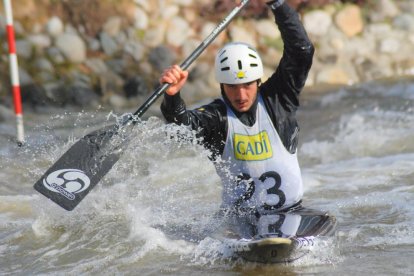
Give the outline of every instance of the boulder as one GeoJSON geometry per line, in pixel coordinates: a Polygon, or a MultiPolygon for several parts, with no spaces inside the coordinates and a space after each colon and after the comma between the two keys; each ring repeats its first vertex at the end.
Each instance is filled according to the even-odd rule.
{"type": "Polygon", "coordinates": [[[339,29],[349,37],[352,37],[362,32],[364,27],[364,23],[362,17],[360,8],[356,5],[347,5],[340,11],[338,13],[335,17],[335,22],[339,29]]]}
{"type": "Polygon", "coordinates": [[[316,76],[316,79],[317,83],[321,84],[340,85],[347,85],[353,82],[351,78],[341,67],[337,66],[332,66],[330,67],[326,67],[321,70],[316,76]]]}
{"type": "Polygon", "coordinates": [[[142,9],[138,7],[135,9],[134,16],[134,27],[140,30],[144,30],[148,28],[149,24],[149,19],[146,12],[142,9]]]}
{"type": "Polygon", "coordinates": [[[103,50],[105,54],[109,56],[113,55],[118,52],[119,48],[119,46],[115,40],[115,39],[105,32],[101,32],[99,35],[101,45],[103,50]]]}
{"type": "Polygon", "coordinates": [[[315,10],[305,14],[303,18],[303,23],[305,28],[310,36],[319,37],[325,35],[328,31],[328,30],[332,23],[332,19],[330,14],[328,12],[321,10],[315,10]]]}
{"type": "Polygon", "coordinates": [[[149,61],[152,65],[157,71],[161,72],[168,67],[174,64],[176,59],[176,54],[169,48],[165,46],[159,46],[150,51],[148,58],[149,61]]]}
{"type": "Polygon", "coordinates": [[[139,76],[135,76],[126,80],[124,86],[123,85],[123,90],[127,98],[135,97],[139,95],[146,95],[150,93],[150,92],[144,78],[143,78],[139,76]]]}
{"type": "Polygon", "coordinates": [[[257,46],[257,42],[254,31],[251,30],[253,29],[248,27],[250,27],[247,21],[243,22],[236,22],[239,24],[231,24],[229,33],[233,41],[238,41],[246,43],[256,48],[257,46]]]}
{"type": "Polygon", "coordinates": [[[78,63],[84,62],[86,59],[86,46],[84,42],[79,35],[70,33],[63,33],[56,37],[55,45],[63,54],[69,62],[78,63]]]}
{"type": "Polygon", "coordinates": [[[168,25],[166,35],[166,40],[168,44],[177,47],[181,47],[185,42],[192,34],[192,29],[188,24],[186,21],[179,17],[176,17],[172,18],[168,25]]]}
{"type": "Polygon", "coordinates": [[[23,39],[18,39],[20,40],[16,40],[15,44],[16,48],[16,53],[19,59],[20,58],[28,59],[32,56],[33,52],[33,48],[32,44],[28,41],[23,39]]]}
{"type": "Polygon", "coordinates": [[[144,45],[150,48],[152,47],[156,47],[160,45],[164,42],[164,38],[166,34],[166,25],[161,23],[156,25],[156,26],[145,31],[143,41],[144,45]]]}
{"type": "Polygon", "coordinates": [[[114,37],[121,31],[122,21],[122,19],[118,16],[112,16],[106,21],[102,27],[103,31],[104,32],[109,35],[109,36],[114,37]]]}
{"type": "Polygon", "coordinates": [[[63,33],[64,29],[64,25],[62,21],[59,17],[55,16],[52,16],[48,21],[46,25],[46,30],[49,36],[54,37],[55,37],[63,33]]]}

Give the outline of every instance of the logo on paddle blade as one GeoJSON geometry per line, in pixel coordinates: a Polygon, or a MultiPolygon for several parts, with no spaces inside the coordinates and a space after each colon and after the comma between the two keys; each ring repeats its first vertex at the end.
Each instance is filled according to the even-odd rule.
{"type": "Polygon", "coordinates": [[[90,185],[90,180],[88,176],[82,171],[77,169],[61,169],[63,170],[58,170],[51,173],[45,178],[43,180],[43,185],[49,190],[61,194],[65,197],[70,200],[75,200],[75,194],[85,191],[90,185]]]}

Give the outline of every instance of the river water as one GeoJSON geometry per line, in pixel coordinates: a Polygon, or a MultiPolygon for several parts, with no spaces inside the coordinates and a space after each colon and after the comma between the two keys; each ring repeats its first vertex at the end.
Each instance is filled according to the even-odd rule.
{"type": "Polygon", "coordinates": [[[315,244],[310,254],[290,264],[267,265],[247,263],[229,258],[231,252],[217,240],[203,235],[220,203],[220,182],[204,150],[194,143],[165,138],[166,128],[156,109],[134,129],[127,150],[115,166],[73,212],[65,211],[35,191],[32,186],[48,168],[80,137],[106,124],[113,123],[116,117],[106,111],[70,112],[62,114],[62,110],[47,110],[40,113],[25,113],[27,145],[19,149],[13,141],[14,131],[13,119],[0,123],[0,275],[92,275],[279,275],[369,275],[414,275],[414,80],[401,80],[393,82],[373,82],[323,93],[304,93],[299,118],[301,127],[299,153],[305,188],[304,205],[316,209],[327,210],[338,218],[338,226],[335,236],[321,244],[315,244]]]}

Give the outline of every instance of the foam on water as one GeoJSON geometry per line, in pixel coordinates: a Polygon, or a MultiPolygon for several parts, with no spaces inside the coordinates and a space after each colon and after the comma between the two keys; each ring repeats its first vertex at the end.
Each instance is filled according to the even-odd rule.
{"type": "Polygon", "coordinates": [[[327,140],[314,140],[304,143],[300,150],[301,154],[308,158],[325,163],[349,158],[349,156],[355,157],[374,156],[381,156],[399,152],[414,151],[414,145],[409,141],[414,141],[414,113],[375,110],[373,111],[362,111],[355,113],[343,115],[338,122],[336,122],[338,130],[333,139],[327,140]]]}

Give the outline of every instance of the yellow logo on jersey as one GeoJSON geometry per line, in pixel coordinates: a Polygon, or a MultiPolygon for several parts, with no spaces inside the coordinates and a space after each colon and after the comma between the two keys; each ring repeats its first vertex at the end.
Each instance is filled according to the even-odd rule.
{"type": "Polygon", "coordinates": [[[234,144],[234,152],[236,159],[240,160],[251,161],[257,161],[264,160],[268,159],[272,157],[272,149],[267,132],[263,131],[258,134],[250,136],[246,135],[238,134],[234,134],[233,140],[234,144]]]}

